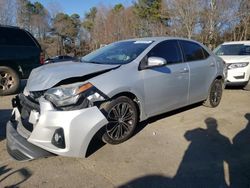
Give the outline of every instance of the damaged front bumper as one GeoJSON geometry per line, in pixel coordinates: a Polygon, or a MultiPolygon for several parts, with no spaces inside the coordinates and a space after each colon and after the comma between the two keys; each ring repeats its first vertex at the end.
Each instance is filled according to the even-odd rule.
{"type": "Polygon", "coordinates": [[[7,148],[10,155],[18,160],[30,160],[35,158],[48,156],[52,153],[58,155],[74,157],[85,157],[88,146],[93,137],[102,127],[108,123],[106,118],[96,106],[79,110],[67,111],[57,111],[50,102],[41,97],[39,101],[39,106],[40,108],[39,113],[36,109],[29,111],[28,120],[24,121],[22,117],[22,107],[18,107],[19,102],[17,97],[14,102],[14,107],[11,120],[7,124],[7,148]],[[28,126],[32,126],[32,129],[29,129],[28,126]]]}

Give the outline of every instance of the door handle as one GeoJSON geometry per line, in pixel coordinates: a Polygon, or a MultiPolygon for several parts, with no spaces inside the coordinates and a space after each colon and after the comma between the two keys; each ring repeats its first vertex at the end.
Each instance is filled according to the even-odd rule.
{"type": "Polygon", "coordinates": [[[215,67],[215,63],[213,62],[212,62],[208,65],[211,67],[215,67]]]}
{"type": "Polygon", "coordinates": [[[183,73],[188,73],[189,71],[189,69],[188,68],[184,68],[178,72],[183,73]]]}

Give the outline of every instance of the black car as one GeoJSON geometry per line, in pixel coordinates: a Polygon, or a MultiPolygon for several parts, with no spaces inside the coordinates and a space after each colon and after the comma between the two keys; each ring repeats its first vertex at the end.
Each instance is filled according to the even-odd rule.
{"type": "Polygon", "coordinates": [[[67,61],[74,61],[78,59],[76,58],[71,56],[65,55],[59,55],[61,56],[57,56],[49,58],[45,60],[45,64],[49,63],[53,63],[67,61]]]}
{"type": "Polygon", "coordinates": [[[19,88],[20,83],[20,79],[24,79],[28,77],[32,69],[37,67],[44,63],[43,53],[42,52],[41,47],[37,41],[27,30],[21,29],[17,27],[5,26],[0,26],[0,95],[6,95],[15,93],[19,88]]]}

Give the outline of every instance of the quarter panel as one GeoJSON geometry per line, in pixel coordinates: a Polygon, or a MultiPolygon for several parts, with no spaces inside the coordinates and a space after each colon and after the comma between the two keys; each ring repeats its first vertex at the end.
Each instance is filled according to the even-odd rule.
{"type": "Polygon", "coordinates": [[[144,120],[148,117],[145,113],[145,104],[144,85],[142,71],[138,71],[138,63],[134,62],[132,62],[132,63],[124,65],[119,68],[93,78],[88,81],[91,83],[111,99],[114,96],[123,92],[128,92],[132,93],[136,96],[139,101],[140,111],[141,111],[140,116],[140,121],[144,120]]]}
{"type": "Polygon", "coordinates": [[[211,55],[210,57],[204,60],[203,60],[188,62],[190,69],[190,75],[189,104],[201,101],[205,99],[206,99],[211,84],[216,77],[217,72],[217,68],[216,63],[213,57],[211,55]]]}

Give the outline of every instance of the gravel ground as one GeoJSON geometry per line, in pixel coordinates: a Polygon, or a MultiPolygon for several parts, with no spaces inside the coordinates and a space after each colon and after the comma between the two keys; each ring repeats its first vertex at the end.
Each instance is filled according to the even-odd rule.
{"type": "Polygon", "coordinates": [[[249,147],[250,141],[250,92],[244,91],[240,89],[225,89],[221,105],[214,109],[204,107],[200,105],[195,105],[173,112],[164,114],[160,116],[152,118],[140,124],[135,135],[129,140],[119,145],[103,145],[99,143],[94,143],[91,147],[93,151],[88,158],[82,159],[61,157],[57,156],[48,158],[34,160],[29,162],[18,162],[11,159],[6,151],[5,126],[8,119],[11,113],[11,100],[12,96],[0,97],[0,187],[96,187],[181,187],[198,187],[219,188],[232,186],[233,187],[248,187],[250,179],[250,151],[249,147]]]}

